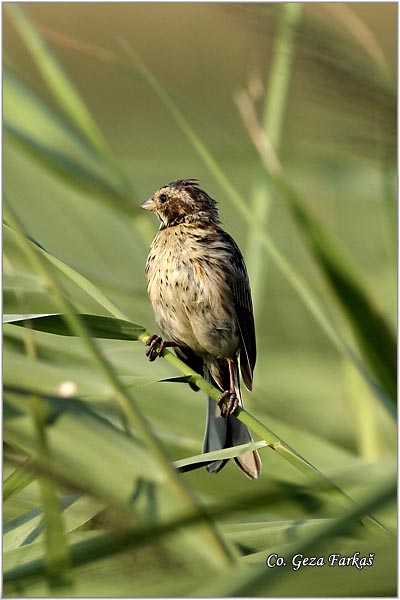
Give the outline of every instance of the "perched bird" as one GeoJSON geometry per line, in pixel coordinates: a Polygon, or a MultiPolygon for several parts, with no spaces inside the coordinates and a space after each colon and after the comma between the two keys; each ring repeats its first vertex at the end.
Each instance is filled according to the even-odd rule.
{"type": "MultiPolygon", "coordinates": [[[[195,178],[175,181],[161,188],[140,207],[155,213],[161,222],[159,230],[151,245],[146,266],[149,297],[155,313],[156,320],[165,338],[154,335],[150,337],[146,354],[153,361],[166,346],[174,347],[175,353],[191,367],[223,392],[218,404],[209,397],[203,453],[252,442],[250,430],[232,414],[238,405],[243,406],[240,390],[238,360],[244,384],[251,391],[256,355],[255,331],[249,280],[243,257],[236,243],[221,227],[216,203],[207,193],[200,189],[195,178]]],[[[257,478],[261,471],[261,461],[257,451],[251,451],[235,458],[235,462],[248,477],[257,478]]],[[[207,466],[208,472],[218,472],[227,463],[228,459],[211,462],[207,466]]]]}

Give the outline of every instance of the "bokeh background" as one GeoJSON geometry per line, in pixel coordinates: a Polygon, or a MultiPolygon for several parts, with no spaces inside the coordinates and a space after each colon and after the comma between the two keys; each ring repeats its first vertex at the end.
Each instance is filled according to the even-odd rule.
{"type": "MultiPolygon", "coordinates": [[[[5,197],[16,221],[8,219],[3,235],[4,313],[21,315],[63,312],[45,277],[33,267],[15,233],[15,222],[52,255],[98,287],[130,320],[153,332],[157,329],[147,295],[143,264],[158,223],[137,206],[158,187],[177,178],[196,178],[219,205],[222,222],[244,252],[253,288],[258,347],[254,392],[244,396],[249,411],[357,501],[365,502],[394,475],[396,432],[390,394],[374,368],[373,347],[378,354],[386,334],[396,332],[396,150],[397,4],[379,3],[298,4],[294,10],[281,3],[49,3],[3,4],[3,88],[4,98],[3,177],[5,197]],[[333,264],[344,264],[385,327],[368,329],[373,313],[365,312],[360,326],[357,317],[362,311],[321,258],[321,248],[298,220],[289,195],[265,166],[247,127],[252,116],[257,118],[262,147],[273,145],[272,160],[279,161],[279,181],[295,190],[303,213],[316,220],[318,233],[327,232],[333,245],[323,243],[333,264]]],[[[5,325],[4,329],[4,382],[11,409],[5,421],[5,555],[7,595],[49,595],[59,586],[68,585],[68,596],[109,596],[244,595],[395,595],[394,538],[349,528],[319,540],[319,552],[376,552],[376,563],[372,569],[327,569],[278,573],[267,568],[257,587],[240,587],[272,551],[283,551],[342,514],[291,462],[269,448],[261,450],[265,470],[257,483],[247,481],[232,463],[215,478],[201,469],[181,475],[201,506],[216,507],[236,500],[235,510],[216,518],[223,539],[235,549],[240,566],[235,580],[221,570],[212,545],[200,551],[191,528],[184,532],[190,553],[178,535],[108,552],[101,560],[91,553],[85,563],[71,568],[68,547],[123,528],[125,523],[158,527],[179,506],[167,495],[156,519],[145,492],[138,505],[128,504],[129,462],[121,466],[119,454],[112,455],[113,438],[102,448],[101,437],[87,437],[78,406],[73,427],[48,433],[48,442],[57,473],[53,497],[60,499],[55,528],[63,538],[66,549],[61,569],[49,559],[51,531],[42,462],[32,431],[31,390],[46,396],[61,396],[65,382],[73,382],[73,395],[112,425],[119,452],[124,453],[125,436],[142,436],[129,428],[115,403],[116,393],[81,340],[5,325]],[[33,559],[45,560],[47,567],[32,576],[33,559]],[[74,474],[65,462],[74,460],[74,451],[80,455],[74,474]],[[210,569],[210,582],[203,581],[205,568],[210,569]],[[262,492],[265,501],[251,499],[262,492]]],[[[206,399],[183,384],[159,382],[181,374],[166,361],[146,362],[142,343],[100,339],[98,347],[135,398],[140,411],[171,461],[201,453],[206,399]]],[[[78,282],[51,268],[78,313],[109,314],[78,282]]],[[[394,534],[395,508],[386,498],[377,503],[375,516],[394,534]]],[[[132,463],[143,460],[130,448],[132,463]]]]}

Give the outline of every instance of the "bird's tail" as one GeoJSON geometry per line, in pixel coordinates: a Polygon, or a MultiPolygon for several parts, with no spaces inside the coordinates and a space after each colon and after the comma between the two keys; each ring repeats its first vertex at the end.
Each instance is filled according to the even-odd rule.
{"type": "MultiPolygon", "coordinates": [[[[232,415],[228,417],[221,416],[220,408],[212,398],[208,398],[208,402],[206,428],[203,446],[203,452],[208,452],[248,443],[253,441],[251,434],[247,426],[232,415]]],[[[260,457],[257,451],[251,451],[234,458],[235,462],[238,466],[249,478],[254,479],[258,478],[261,472],[262,465],[260,457]]],[[[211,463],[206,467],[209,472],[213,473],[217,473],[225,466],[229,459],[223,459],[211,463]]],[[[239,377],[237,364],[235,364],[235,391],[241,407],[243,403],[240,392],[239,377]]],[[[206,366],[204,368],[204,378],[215,386],[216,384],[206,366]]]]}

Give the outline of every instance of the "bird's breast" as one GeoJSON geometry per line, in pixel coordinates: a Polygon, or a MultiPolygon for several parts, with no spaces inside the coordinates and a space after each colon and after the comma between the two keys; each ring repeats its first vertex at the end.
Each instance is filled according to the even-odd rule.
{"type": "Polygon", "coordinates": [[[231,292],[226,280],[226,271],[223,267],[223,256],[213,251],[212,245],[203,244],[197,236],[188,234],[183,235],[177,227],[159,231],[151,247],[147,263],[148,291],[159,326],[168,338],[190,347],[197,353],[225,357],[235,355],[239,342],[235,314],[231,292]]]}

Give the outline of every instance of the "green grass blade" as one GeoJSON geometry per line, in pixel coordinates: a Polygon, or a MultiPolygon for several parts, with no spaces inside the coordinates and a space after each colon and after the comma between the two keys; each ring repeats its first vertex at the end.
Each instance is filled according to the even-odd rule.
{"type": "Polygon", "coordinates": [[[349,404],[352,408],[352,414],[356,427],[357,445],[359,455],[374,463],[378,462],[385,454],[385,441],[379,433],[379,429],[376,423],[377,419],[375,402],[364,382],[350,363],[346,361],[343,366],[349,404]]]}
{"type": "Polygon", "coordinates": [[[62,109],[75,125],[83,134],[100,155],[108,153],[106,142],[83,102],[46,44],[31,23],[24,10],[18,5],[14,3],[8,3],[6,9],[23,42],[29,51],[50,90],[62,109]]]}
{"type": "Polygon", "coordinates": [[[395,338],[389,326],[363,285],[350,260],[339,248],[337,243],[323,226],[307,209],[300,196],[291,189],[283,178],[274,175],[272,179],[282,193],[299,225],[314,257],[321,267],[352,327],[360,349],[367,363],[370,367],[376,378],[393,403],[396,403],[397,393],[397,347],[395,338]]]}
{"type": "MultiPolygon", "coordinates": [[[[10,521],[4,523],[3,551],[7,553],[16,548],[43,541],[43,517],[42,510],[36,508],[25,513],[10,521]]],[[[106,507],[105,503],[86,495],[80,495],[76,493],[61,497],[62,515],[65,531],[68,533],[84,525],[100,512],[106,507]]]]}
{"type": "MultiPolygon", "coordinates": [[[[295,40],[297,29],[302,13],[302,3],[285,3],[280,7],[281,13],[280,22],[274,43],[273,56],[269,73],[267,89],[263,112],[263,121],[273,153],[278,157],[280,153],[285,112],[287,103],[295,45],[295,40]]],[[[249,226],[247,246],[247,263],[251,284],[255,316],[257,321],[257,314],[262,305],[264,297],[267,265],[265,263],[264,248],[258,236],[254,234],[253,227],[249,226]]],[[[261,172],[253,189],[250,209],[256,222],[261,223],[266,227],[272,201],[270,183],[265,173],[261,172]]]]}
{"type": "Polygon", "coordinates": [[[5,554],[23,545],[32,534],[34,532],[43,529],[43,512],[41,508],[35,508],[33,509],[18,516],[18,517],[4,523],[3,532],[3,553],[5,554]]]}
{"type": "MultiPolygon", "coordinates": [[[[70,570],[70,558],[69,549],[65,533],[59,498],[55,482],[44,475],[39,477],[38,481],[42,500],[44,532],[46,551],[46,572],[50,590],[58,594],[67,594],[71,589],[72,580],[70,570]]],[[[33,418],[35,425],[36,450],[38,459],[47,469],[51,462],[46,426],[46,409],[41,398],[33,395],[31,399],[33,418]]]]}
{"type": "Polygon", "coordinates": [[[292,65],[295,54],[295,44],[297,31],[302,15],[303,7],[301,3],[289,3],[284,4],[280,7],[281,13],[280,22],[273,53],[274,54],[269,77],[267,93],[264,106],[264,125],[273,148],[276,154],[279,154],[282,138],[282,134],[291,76],[292,65]]]}
{"type": "MultiPolygon", "coordinates": [[[[143,327],[132,322],[109,317],[85,314],[78,314],[81,321],[85,325],[90,336],[96,338],[126,340],[138,340],[145,330],[143,327]]],[[[3,322],[17,325],[22,327],[29,326],[36,330],[59,335],[70,336],[76,335],[67,324],[65,319],[62,315],[53,314],[51,315],[22,315],[17,317],[14,315],[4,315],[3,322]]]]}
{"type": "Polygon", "coordinates": [[[3,502],[5,502],[11,497],[16,494],[23,489],[28,485],[35,479],[35,475],[30,468],[31,463],[31,459],[27,458],[24,463],[12,472],[3,482],[3,502]]]}
{"type": "Polygon", "coordinates": [[[239,456],[248,452],[260,449],[267,446],[267,442],[264,441],[260,442],[255,442],[240,445],[225,449],[209,452],[179,460],[173,463],[175,469],[177,469],[198,463],[210,462],[216,460],[232,458],[239,456]]]}

